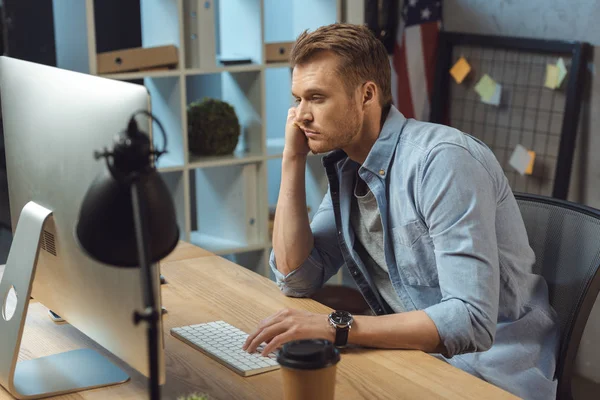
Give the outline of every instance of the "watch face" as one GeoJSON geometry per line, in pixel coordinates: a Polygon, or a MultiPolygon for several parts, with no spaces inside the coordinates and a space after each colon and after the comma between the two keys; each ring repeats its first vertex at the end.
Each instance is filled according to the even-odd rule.
{"type": "Polygon", "coordinates": [[[352,315],[349,312],[345,311],[336,311],[332,313],[331,318],[332,322],[338,325],[347,325],[351,323],[353,319],[352,315]]]}

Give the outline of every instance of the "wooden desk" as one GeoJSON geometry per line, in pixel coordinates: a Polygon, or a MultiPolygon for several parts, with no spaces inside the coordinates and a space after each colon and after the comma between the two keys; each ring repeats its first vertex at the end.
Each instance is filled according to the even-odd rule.
{"type": "MultiPolygon", "coordinates": [[[[171,336],[169,330],[173,327],[216,320],[224,320],[248,332],[253,332],[260,320],[285,307],[298,308],[321,313],[331,312],[328,307],[309,299],[297,299],[285,297],[273,282],[211,253],[182,242],[172,255],[163,262],[162,271],[169,283],[162,286],[162,301],[168,312],[164,317],[167,381],[163,388],[163,399],[175,399],[179,396],[195,392],[209,394],[212,399],[282,399],[282,384],[279,371],[243,378],[171,336]]],[[[336,399],[505,399],[514,397],[500,389],[419,351],[348,349],[343,351],[338,369],[336,399]]],[[[131,375],[131,380],[125,384],[56,397],[62,399],[134,399],[147,398],[147,379],[99,347],[69,324],[58,325],[51,322],[42,304],[31,302],[19,359],[27,359],[83,347],[91,347],[108,356],[131,375]]],[[[0,388],[0,399],[12,398],[0,388]]]]}

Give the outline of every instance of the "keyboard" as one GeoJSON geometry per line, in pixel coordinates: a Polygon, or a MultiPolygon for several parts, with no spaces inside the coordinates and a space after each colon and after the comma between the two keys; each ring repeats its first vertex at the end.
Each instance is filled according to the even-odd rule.
{"type": "Polygon", "coordinates": [[[276,360],[276,353],[271,353],[267,356],[262,356],[260,353],[264,347],[264,344],[259,347],[256,353],[250,354],[243,350],[242,347],[248,335],[248,334],[233,326],[223,321],[215,321],[199,324],[179,327],[170,329],[171,334],[185,343],[202,352],[242,376],[246,377],[278,369],[279,365],[276,360]]]}

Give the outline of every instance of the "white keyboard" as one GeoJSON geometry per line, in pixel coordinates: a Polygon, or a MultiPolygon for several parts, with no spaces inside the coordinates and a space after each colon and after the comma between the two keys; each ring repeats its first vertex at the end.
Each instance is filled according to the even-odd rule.
{"type": "Polygon", "coordinates": [[[262,356],[260,353],[264,347],[261,345],[256,353],[250,354],[243,350],[242,347],[248,335],[248,334],[229,324],[223,321],[211,322],[175,328],[171,328],[171,334],[196,349],[199,350],[232,370],[242,376],[249,376],[278,369],[279,365],[276,360],[276,353],[271,353],[267,356],[262,356]]]}

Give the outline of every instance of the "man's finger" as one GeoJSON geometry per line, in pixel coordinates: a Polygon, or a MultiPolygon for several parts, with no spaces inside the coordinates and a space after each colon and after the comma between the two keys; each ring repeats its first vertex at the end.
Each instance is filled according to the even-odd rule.
{"type": "Polygon", "coordinates": [[[242,347],[243,350],[246,350],[248,346],[252,341],[258,335],[266,328],[278,322],[281,318],[280,312],[275,314],[268,317],[261,322],[258,327],[253,333],[249,335],[242,347]]]}
{"type": "Polygon", "coordinates": [[[254,353],[259,345],[267,341],[272,341],[272,339],[283,332],[287,330],[286,324],[283,321],[262,330],[251,342],[247,347],[246,351],[250,353],[254,353]]]}
{"type": "Polygon", "coordinates": [[[272,352],[280,348],[284,344],[295,339],[294,336],[295,332],[287,330],[286,331],[274,337],[264,348],[261,355],[266,356],[272,352]]]}

